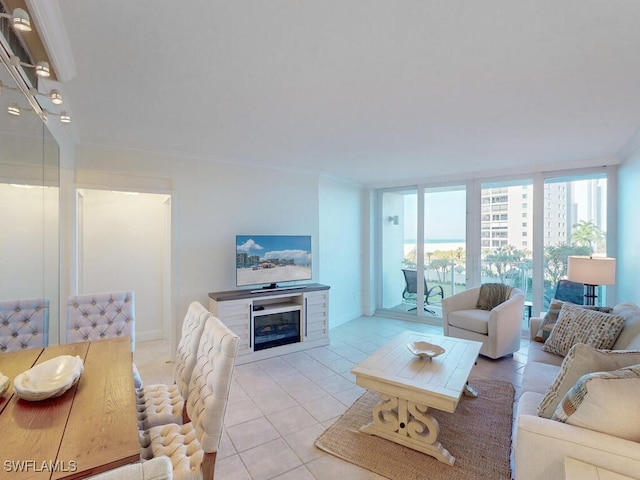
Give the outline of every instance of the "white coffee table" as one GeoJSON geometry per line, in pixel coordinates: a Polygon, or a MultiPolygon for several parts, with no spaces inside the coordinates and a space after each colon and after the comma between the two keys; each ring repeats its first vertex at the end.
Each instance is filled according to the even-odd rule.
{"type": "Polygon", "coordinates": [[[373,421],[360,429],[366,433],[376,435],[433,456],[442,462],[453,465],[456,459],[438,442],[439,428],[437,420],[427,411],[431,408],[454,413],[463,392],[473,396],[475,392],[467,386],[468,378],[477,358],[482,344],[478,342],[406,330],[356,366],[351,371],[356,377],[356,383],[365,388],[381,393],[381,401],[373,409],[373,421]],[[425,341],[445,348],[444,353],[430,360],[417,357],[407,348],[407,344],[416,341],[425,341]]]}

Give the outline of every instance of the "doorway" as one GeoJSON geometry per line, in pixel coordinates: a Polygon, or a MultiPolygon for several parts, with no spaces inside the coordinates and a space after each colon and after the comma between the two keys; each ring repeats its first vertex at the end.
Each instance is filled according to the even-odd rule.
{"type": "Polygon", "coordinates": [[[165,194],[118,191],[83,188],[77,190],[78,224],[78,293],[92,293],[129,290],[135,291],[136,341],[171,339],[170,321],[171,297],[171,195],[165,194]]]}

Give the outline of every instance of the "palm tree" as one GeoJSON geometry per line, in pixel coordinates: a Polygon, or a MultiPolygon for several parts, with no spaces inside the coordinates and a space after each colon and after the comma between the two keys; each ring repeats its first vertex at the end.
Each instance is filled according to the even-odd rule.
{"type": "Polygon", "coordinates": [[[591,220],[586,221],[582,220],[572,226],[573,230],[571,237],[572,244],[579,246],[583,246],[588,247],[590,251],[588,254],[595,252],[605,239],[605,233],[591,220]]]}

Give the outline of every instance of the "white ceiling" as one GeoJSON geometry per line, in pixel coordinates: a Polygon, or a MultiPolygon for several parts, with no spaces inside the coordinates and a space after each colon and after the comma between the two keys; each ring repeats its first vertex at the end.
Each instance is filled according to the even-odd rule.
{"type": "Polygon", "coordinates": [[[57,0],[76,66],[76,75],[62,85],[79,143],[115,146],[228,162],[312,170],[366,185],[457,175],[471,171],[507,172],[620,162],[617,155],[640,127],[640,2],[633,0],[216,0],[184,1],[148,0],[57,0]]]}

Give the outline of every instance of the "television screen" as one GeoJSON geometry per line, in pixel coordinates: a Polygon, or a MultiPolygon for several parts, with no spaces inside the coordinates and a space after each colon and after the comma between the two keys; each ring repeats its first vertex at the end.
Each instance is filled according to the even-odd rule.
{"type": "Polygon", "coordinates": [[[301,235],[236,235],[236,286],[244,286],[265,284],[272,288],[276,288],[278,283],[306,280],[310,280],[312,276],[311,236],[301,235]]]}

